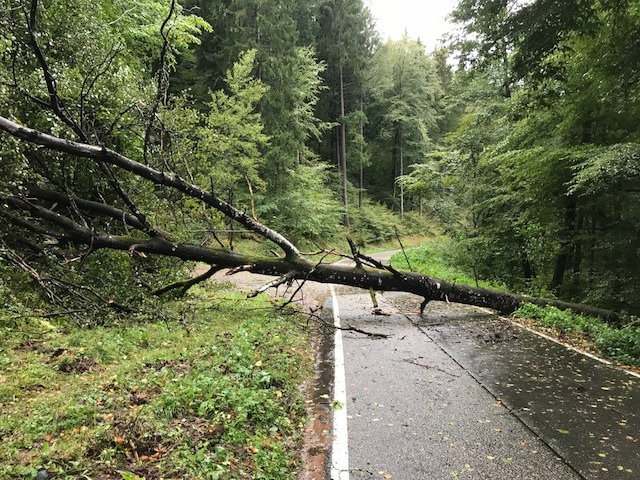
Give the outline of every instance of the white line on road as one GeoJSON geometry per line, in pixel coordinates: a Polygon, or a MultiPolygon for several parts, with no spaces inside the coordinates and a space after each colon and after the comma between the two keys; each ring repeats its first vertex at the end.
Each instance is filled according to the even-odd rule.
{"type": "MultiPolygon", "coordinates": [[[[588,357],[599,362],[617,369],[635,377],[640,378],[640,374],[630,370],[617,366],[612,362],[592,354],[584,350],[565,343],[553,337],[536,330],[518,322],[513,322],[521,328],[541,337],[558,344],[566,348],[588,357]]],[[[489,314],[495,315],[495,311],[490,310],[482,307],[477,307],[477,309],[489,314]]],[[[504,317],[499,317],[507,321],[512,321],[511,319],[504,317]]]]}
{"type": "Polygon", "coordinates": [[[338,301],[334,288],[330,284],[330,289],[332,298],[335,330],[334,339],[334,396],[333,427],[333,441],[331,459],[331,480],[349,480],[347,413],[346,380],[341,326],[338,301]]]}

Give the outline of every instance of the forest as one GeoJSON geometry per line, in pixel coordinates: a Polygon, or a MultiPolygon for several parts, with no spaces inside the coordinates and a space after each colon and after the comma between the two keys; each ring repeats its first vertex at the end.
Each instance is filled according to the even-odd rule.
{"type": "MultiPolygon", "coordinates": [[[[633,313],[639,311],[636,144],[638,61],[633,40],[639,26],[638,7],[633,1],[461,1],[451,15],[458,27],[445,44],[430,53],[420,41],[405,37],[397,41],[380,39],[371,14],[361,1],[280,2],[146,2],[130,9],[118,2],[3,2],[0,68],[2,115],[17,124],[74,141],[107,147],[158,171],[167,171],[216,193],[217,198],[299,245],[325,246],[349,235],[359,246],[437,229],[453,241],[452,260],[477,280],[487,280],[514,291],[633,313]]],[[[48,207],[48,214],[61,214],[80,226],[114,235],[136,229],[172,232],[178,238],[232,250],[245,226],[183,194],[133,180],[105,165],[91,165],[63,152],[53,152],[4,134],[1,155],[5,174],[2,181],[3,261],[8,269],[22,262],[36,269],[56,269],[61,276],[90,277],[79,272],[90,268],[96,248],[66,250],[67,242],[52,238],[65,229],[59,223],[52,231],[35,209],[48,207]]],[[[118,285],[141,283],[123,271],[129,268],[144,276],[133,257],[133,266],[121,267],[123,277],[118,285]]]]}
{"type": "Polygon", "coordinates": [[[640,314],[640,48],[640,2],[633,0],[460,0],[450,17],[457,27],[436,49],[406,35],[399,40],[382,39],[364,0],[140,0],[0,0],[0,284],[1,330],[11,335],[19,317],[39,318],[86,328],[120,324],[125,315],[148,318],[186,317],[167,304],[224,268],[271,274],[279,285],[297,278],[413,292],[429,301],[443,299],[488,306],[509,314],[526,296],[592,306],[598,316],[640,314]],[[474,282],[463,286],[377,264],[357,250],[411,236],[446,239],[448,260],[474,282]],[[326,261],[340,245],[359,261],[355,268],[333,267],[326,261]],[[511,297],[484,299],[483,284],[497,286],[511,297]],[[193,262],[204,262],[211,268],[192,279],[193,262]]]}

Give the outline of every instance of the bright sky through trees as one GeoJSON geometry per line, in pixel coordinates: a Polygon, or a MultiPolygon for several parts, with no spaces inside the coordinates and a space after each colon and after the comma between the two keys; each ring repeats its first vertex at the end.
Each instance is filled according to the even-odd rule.
{"type": "Polygon", "coordinates": [[[426,45],[428,50],[433,50],[437,45],[440,38],[452,28],[445,18],[454,8],[458,4],[457,0],[368,0],[367,3],[376,21],[377,29],[381,34],[383,40],[390,38],[398,41],[406,30],[411,38],[419,39],[426,45]]]}

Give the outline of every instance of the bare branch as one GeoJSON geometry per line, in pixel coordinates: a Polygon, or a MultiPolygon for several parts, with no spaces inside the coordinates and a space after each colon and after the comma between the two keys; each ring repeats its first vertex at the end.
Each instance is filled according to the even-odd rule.
{"type": "MultiPolygon", "coordinates": [[[[66,196],[52,191],[46,190],[36,187],[30,187],[27,191],[28,197],[51,201],[63,205],[75,204],[77,210],[79,208],[86,212],[111,218],[115,220],[122,221],[127,225],[142,232],[149,233],[149,226],[140,222],[139,218],[113,206],[107,204],[83,199],[73,194],[66,196]]],[[[165,236],[166,233],[156,228],[151,228],[152,236],[159,235],[165,236]]]]}
{"type": "Polygon", "coordinates": [[[292,259],[301,257],[298,249],[281,234],[257,222],[247,215],[221,199],[216,195],[184,180],[178,174],[162,172],[128,158],[110,149],[72,141],[46,134],[18,124],[4,117],[0,117],[0,129],[17,138],[51,149],[94,160],[99,164],[106,164],[116,166],[124,170],[146,179],[157,185],[170,187],[190,197],[198,199],[226,216],[272,241],[282,248],[288,258],[292,259]]]}
{"type": "Polygon", "coordinates": [[[180,296],[182,296],[193,286],[203,282],[210,278],[218,272],[225,268],[225,267],[212,266],[211,268],[204,273],[198,276],[191,278],[187,280],[176,282],[155,290],[152,293],[157,296],[163,295],[163,294],[175,289],[181,289],[180,296]]]}
{"type": "Polygon", "coordinates": [[[145,163],[147,162],[148,152],[153,126],[162,98],[165,94],[166,87],[165,83],[168,75],[165,69],[166,56],[170,45],[168,35],[165,31],[166,26],[173,16],[175,9],[175,0],[172,0],[170,9],[160,28],[160,33],[163,39],[163,44],[161,50],[159,61],[159,66],[157,76],[157,89],[155,101],[154,101],[145,132],[144,151],[144,157],[145,163]]]}
{"type": "Polygon", "coordinates": [[[50,104],[49,106],[54,112],[81,140],[86,141],[88,140],[83,131],[69,113],[63,101],[59,96],[55,79],[50,69],[37,40],[36,25],[36,20],[38,5],[38,0],[31,0],[30,10],[27,20],[28,31],[33,51],[37,59],[43,74],[49,96],[50,104]]]}
{"type": "Polygon", "coordinates": [[[100,77],[107,72],[118,55],[122,50],[121,46],[114,46],[105,59],[91,68],[85,76],[80,92],[80,100],[79,98],[80,111],[79,118],[80,116],[81,127],[84,131],[85,104],[87,99],[100,77]]]}
{"type": "Polygon", "coordinates": [[[412,267],[408,257],[404,246],[401,240],[398,230],[396,226],[394,226],[394,230],[396,238],[400,246],[406,262],[409,269],[409,271],[413,272],[414,271],[412,267]]]}
{"type": "Polygon", "coordinates": [[[295,272],[290,272],[277,279],[270,282],[256,290],[248,294],[246,298],[253,298],[266,291],[271,288],[276,288],[286,283],[293,281],[296,277],[295,272]]]}

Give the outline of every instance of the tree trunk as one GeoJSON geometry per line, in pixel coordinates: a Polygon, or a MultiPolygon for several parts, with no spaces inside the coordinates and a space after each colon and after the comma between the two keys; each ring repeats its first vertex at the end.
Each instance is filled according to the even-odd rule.
{"type": "MultiPolygon", "coordinates": [[[[403,137],[402,130],[400,130],[400,144],[399,148],[400,176],[401,178],[404,174],[404,158],[403,153],[404,155],[403,144],[403,137]]],[[[404,184],[400,182],[400,216],[404,218],[404,184]]]]}
{"type": "Polygon", "coordinates": [[[501,46],[502,54],[502,58],[503,66],[502,64],[503,72],[503,96],[506,98],[511,98],[512,95],[510,81],[509,62],[509,58],[508,54],[507,43],[504,39],[501,46]]]}
{"type": "MultiPolygon", "coordinates": [[[[359,177],[359,185],[358,206],[360,210],[363,208],[364,184],[364,123],[361,117],[360,119],[360,154],[359,177]]],[[[360,107],[361,113],[364,112],[364,107],[363,102],[361,97],[360,107]]]]}
{"type": "Polygon", "coordinates": [[[345,110],[344,87],[343,67],[340,63],[339,72],[340,100],[340,157],[341,165],[342,187],[343,209],[344,207],[343,224],[346,228],[349,226],[348,203],[347,163],[346,142],[346,125],[345,110]]]}
{"type": "Polygon", "coordinates": [[[398,142],[399,135],[399,131],[396,129],[394,136],[394,141],[392,147],[392,158],[393,172],[391,180],[393,191],[393,197],[394,210],[395,208],[395,201],[397,197],[397,184],[396,179],[398,175],[398,150],[399,140],[398,142]]]}
{"type": "Polygon", "coordinates": [[[565,208],[564,228],[563,237],[561,241],[561,250],[556,259],[552,281],[550,287],[552,291],[557,289],[563,284],[565,275],[570,258],[571,248],[575,231],[577,206],[574,198],[568,198],[565,208]]]}

